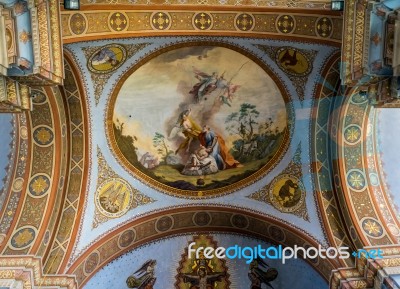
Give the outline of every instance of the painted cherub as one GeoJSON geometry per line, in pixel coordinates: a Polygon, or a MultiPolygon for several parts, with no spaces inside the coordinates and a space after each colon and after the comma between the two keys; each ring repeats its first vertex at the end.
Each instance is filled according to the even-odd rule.
{"type": "Polygon", "coordinates": [[[193,153],[191,154],[188,162],[189,166],[188,169],[191,170],[198,170],[207,165],[209,164],[206,164],[202,163],[202,159],[203,160],[209,156],[209,153],[208,153],[206,148],[202,145],[200,145],[198,149],[193,153]]]}

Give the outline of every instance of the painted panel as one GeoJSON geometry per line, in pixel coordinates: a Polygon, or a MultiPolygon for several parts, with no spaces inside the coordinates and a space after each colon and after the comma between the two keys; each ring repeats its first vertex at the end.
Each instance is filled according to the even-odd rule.
{"type": "MultiPolygon", "coordinates": [[[[271,169],[284,151],[288,140],[288,122],[284,96],[272,78],[255,62],[241,53],[225,47],[200,45],[179,48],[169,51],[155,57],[133,72],[114,93],[111,103],[113,125],[108,127],[112,144],[123,164],[146,182],[169,193],[184,196],[199,196],[217,194],[238,189],[262,176],[271,169]]],[[[109,45],[89,59],[89,69],[103,68],[107,71],[120,64],[122,51],[114,45],[109,45]]],[[[305,61],[295,61],[307,66],[307,60],[303,57],[305,61]]]]}

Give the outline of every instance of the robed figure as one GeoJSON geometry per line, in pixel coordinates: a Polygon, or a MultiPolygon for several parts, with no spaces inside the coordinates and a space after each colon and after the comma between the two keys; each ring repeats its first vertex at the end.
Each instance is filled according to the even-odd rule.
{"type": "Polygon", "coordinates": [[[214,157],[217,163],[219,170],[222,170],[232,168],[241,167],[242,165],[236,160],[234,158],[229,152],[229,150],[225,143],[224,139],[211,130],[209,126],[205,125],[202,131],[198,137],[201,144],[206,148],[210,155],[214,157]]]}

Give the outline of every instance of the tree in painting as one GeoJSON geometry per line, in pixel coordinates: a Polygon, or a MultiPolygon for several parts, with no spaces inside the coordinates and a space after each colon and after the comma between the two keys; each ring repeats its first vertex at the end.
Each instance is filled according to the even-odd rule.
{"type": "Polygon", "coordinates": [[[236,140],[233,141],[232,154],[234,157],[242,163],[248,163],[267,156],[271,151],[276,140],[283,134],[275,125],[271,117],[267,119],[263,123],[259,124],[257,120],[260,114],[255,104],[243,103],[240,107],[239,111],[231,113],[226,119],[225,122],[227,124],[226,129],[232,136],[236,136],[236,140]]]}
{"type": "Polygon", "coordinates": [[[225,122],[227,125],[226,130],[232,135],[236,135],[240,137],[234,141],[234,147],[237,153],[234,155],[238,158],[241,159],[243,155],[249,153],[256,148],[256,144],[254,138],[253,140],[254,135],[255,127],[258,123],[254,120],[258,119],[259,113],[256,109],[256,106],[248,103],[243,103],[240,107],[240,111],[231,113],[227,118],[225,122]]]}
{"type": "Polygon", "coordinates": [[[158,154],[160,155],[162,159],[161,164],[166,164],[168,156],[172,154],[173,152],[169,147],[168,143],[167,145],[166,139],[164,135],[158,132],[156,132],[153,138],[153,145],[157,150],[158,154]]]}

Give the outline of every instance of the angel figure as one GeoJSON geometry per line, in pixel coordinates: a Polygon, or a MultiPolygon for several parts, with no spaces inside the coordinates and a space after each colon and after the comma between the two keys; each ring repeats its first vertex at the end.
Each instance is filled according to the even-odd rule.
{"type": "Polygon", "coordinates": [[[155,283],[157,278],[155,277],[154,273],[156,262],[156,260],[152,259],[150,259],[145,262],[140,268],[127,278],[126,282],[128,287],[128,288],[147,289],[152,289],[155,283]]]}
{"type": "Polygon", "coordinates": [[[178,122],[177,122],[185,138],[185,139],[179,146],[175,152],[176,155],[181,149],[186,149],[186,153],[188,153],[190,149],[190,146],[193,140],[198,138],[198,136],[201,132],[201,128],[190,116],[191,109],[189,109],[185,111],[179,116],[178,122]]]}
{"type": "Polygon", "coordinates": [[[216,86],[221,92],[219,96],[219,100],[224,104],[231,106],[230,102],[231,103],[234,97],[234,93],[240,88],[240,85],[238,85],[231,83],[232,79],[228,81],[224,77],[224,72],[218,79],[216,83],[216,86]]]}
{"type": "Polygon", "coordinates": [[[200,71],[193,67],[193,70],[195,74],[195,78],[199,80],[199,82],[195,84],[189,93],[194,96],[194,98],[196,102],[200,102],[203,98],[205,95],[209,94],[217,88],[217,86],[218,76],[216,72],[214,72],[210,75],[201,71],[200,71]]]}

